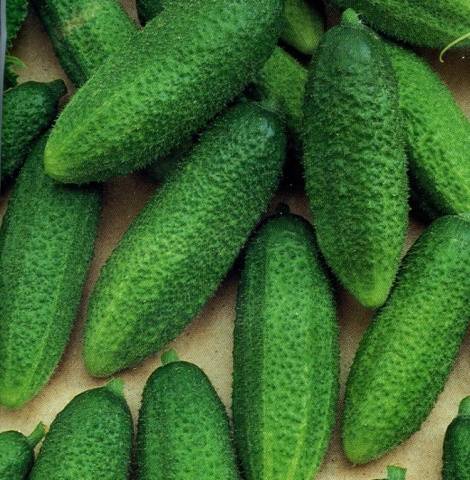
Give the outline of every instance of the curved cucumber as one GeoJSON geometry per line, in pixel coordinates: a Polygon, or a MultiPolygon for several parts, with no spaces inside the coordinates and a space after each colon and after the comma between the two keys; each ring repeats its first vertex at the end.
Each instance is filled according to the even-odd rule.
{"type": "Polygon", "coordinates": [[[328,263],[342,284],[366,307],[377,307],[385,302],[395,277],[407,228],[407,181],[402,129],[397,86],[390,63],[381,44],[371,31],[360,23],[353,11],[349,10],[343,14],[342,23],[325,34],[316,54],[307,84],[304,111],[305,116],[304,155],[306,185],[315,224],[318,243],[328,263]]]}
{"type": "MultiPolygon", "coordinates": [[[[459,38],[470,33],[470,2],[466,0],[361,0],[331,0],[338,6],[344,8],[354,8],[369,23],[376,29],[412,45],[435,48],[444,48],[459,38]]],[[[470,45],[470,40],[461,43],[461,47],[470,45]]]]}
{"type": "Polygon", "coordinates": [[[437,219],[418,240],[404,259],[396,284],[385,306],[380,310],[364,335],[352,366],[347,384],[343,425],[343,443],[346,455],[354,463],[365,463],[383,455],[417,431],[432,409],[452,368],[469,323],[470,277],[470,221],[462,217],[450,216],[437,219]]]}
{"type": "Polygon", "coordinates": [[[45,434],[45,426],[41,423],[36,428],[31,435],[27,437],[20,433],[15,431],[8,431],[0,434],[0,478],[7,480],[25,480],[32,467],[34,460],[34,447],[41,441],[45,434]]]}
{"type": "Polygon", "coordinates": [[[279,32],[282,7],[281,0],[201,0],[173,3],[143,29],[123,51],[111,57],[76,94],[60,116],[49,139],[45,155],[45,171],[58,181],[77,183],[100,180],[139,169],[172,149],[202,127],[232,99],[241,91],[272,53],[279,32]]]}
{"type": "Polygon", "coordinates": [[[12,193],[0,233],[0,356],[0,403],[12,408],[18,408],[35,396],[47,382],[58,364],[67,343],[80,300],[83,285],[91,258],[100,208],[99,194],[94,191],[67,187],[55,184],[43,171],[43,153],[46,140],[45,136],[33,150],[21,171],[12,193]]]}
{"type": "Polygon", "coordinates": [[[62,66],[69,77],[76,86],[82,86],[90,77],[105,61],[112,54],[122,54],[126,44],[136,31],[136,26],[122,7],[118,0],[32,0],[47,31],[62,66]]]}
{"type": "Polygon", "coordinates": [[[1,136],[2,145],[1,160],[2,179],[11,177],[22,164],[31,150],[35,140],[44,132],[54,119],[57,113],[59,99],[65,94],[66,89],[63,80],[57,80],[49,83],[27,82],[5,92],[3,100],[3,122],[1,136]]]}
{"type": "Polygon", "coordinates": [[[339,385],[339,360],[338,331],[336,323],[334,301],[328,280],[321,266],[312,228],[299,217],[288,214],[269,219],[259,230],[251,241],[248,248],[238,296],[234,351],[233,406],[235,436],[238,452],[246,480],[311,480],[318,471],[328,446],[334,424],[339,385]]]}
{"type": "Polygon", "coordinates": [[[57,416],[51,426],[28,480],[94,480],[98,479],[109,480],[127,480],[129,475],[133,429],[131,414],[122,393],[122,381],[114,380],[107,386],[87,391],[76,396],[57,416]]]}
{"type": "Polygon", "coordinates": [[[15,39],[22,25],[26,18],[28,11],[28,0],[6,0],[6,8],[7,14],[6,18],[7,34],[8,35],[7,42],[9,48],[15,39]]]}
{"type": "Polygon", "coordinates": [[[234,453],[232,446],[229,422],[225,408],[210,381],[201,369],[192,364],[180,361],[176,358],[167,358],[164,354],[163,359],[164,365],[156,370],[150,377],[145,387],[139,416],[137,440],[137,480],[154,480],[158,479],[175,480],[191,480],[195,479],[214,480],[239,480],[234,453]]]}
{"type": "Polygon", "coordinates": [[[285,135],[277,119],[270,113],[253,104],[246,103],[236,106],[217,119],[213,126],[202,135],[198,144],[183,162],[183,166],[173,174],[133,223],[103,269],[89,304],[84,353],[87,370],[95,376],[104,376],[133,365],[159,350],[178,335],[197,313],[214,292],[233,263],[255,224],[266,208],[278,182],[284,156],[285,135]]]}
{"type": "Polygon", "coordinates": [[[466,480],[470,479],[470,397],[467,397],[461,402],[458,415],[449,426],[446,432],[444,443],[443,469],[442,476],[443,480],[466,480]]]}

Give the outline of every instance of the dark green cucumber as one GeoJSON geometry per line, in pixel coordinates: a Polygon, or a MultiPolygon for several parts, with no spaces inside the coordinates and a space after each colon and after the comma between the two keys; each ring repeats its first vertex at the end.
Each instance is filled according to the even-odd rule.
{"type": "Polygon", "coordinates": [[[394,68],[399,85],[400,105],[404,117],[411,182],[429,218],[443,215],[464,213],[470,211],[470,122],[456,103],[449,89],[424,61],[412,52],[387,42],[386,49],[394,68]]]}
{"type": "Polygon", "coordinates": [[[201,369],[190,363],[179,361],[174,352],[169,352],[162,357],[164,366],[157,369],[150,377],[145,387],[139,416],[137,440],[137,480],[193,480],[197,479],[212,480],[239,480],[231,438],[229,421],[225,408],[210,381],[201,369]]]}
{"type": "Polygon", "coordinates": [[[346,455],[354,463],[365,463],[383,455],[417,431],[432,409],[452,368],[469,323],[470,291],[470,218],[450,216],[437,219],[416,242],[404,260],[395,285],[385,306],[380,310],[364,335],[352,366],[347,384],[343,425],[343,443],[346,455]]]}
{"type": "Polygon", "coordinates": [[[442,476],[443,480],[470,480],[470,397],[467,397],[461,402],[458,415],[449,426],[446,432],[444,443],[443,468],[442,476]]]}
{"type": "Polygon", "coordinates": [[[77,395],[57,416],[51,426],[28,480],[127,480],[129,476],[133,430],[132,417],[122,393],[123,385],[120,380],[114,380],[104,387],[93,389],[77,395]]]}
{"type": "Polygon", "coordinates": [[[47,31],[62,66],[69,77],[76,86],[82,86],[91,76],[108,58],[112,54],[122,54],[126,44],[136,31],[136,26],[122,7],[118,0],[32,0],[47,31]]]}
{"type": "Polygon", "coordinates": [[[43,439],[45,432],[44,424],[39,424],[30,436],[27,437],[16,431],[8,431],[0,434],[0,478],[6,480],[25,480],[32,467],[34,460],[34,447],[43,439]]]}
{"type": "Polygon", "coordinates": [[[385,302],[395,277],[407,229],[408,199],[405,155],[397,85],[391,66],[382,45],[372,32],[362,25],[353,10],[346,10],[340,25],[330,30],[324,35],[311,66],[311,72],[307,83],[304,110],[304,158],[306,186],[314,219],[318,242],[327,262],[342,284],[366,307],[378,307],[385,302]]]}
{"type": "Polygon", "coordinates": [[[322,268],[312,229],[309,224],[296,215],[284,214],[268,220],[255,235],[248,247],[238,296],[234,351],[233,402],[234,427],[237,450],[246,480],[311,480],[318,471],[328,446],[334,424],[339,386],[339,348],[334,301],[328,279],[322,268]]]}
{"type": "Polygon", "coordinates": [[[84,357],[88,371],[95,376],[104,376],[136,364],[151,354],[157,352],[180,333],[213,294],[233,263],[254,226],[266,208],[278,182],[284,156],[285,134],[274,115],[253,104],[245,103],[234,107],[217,119],[211,128],[202,134],[199,142],[183,162],[183,166],[172,175],[133,223],[103,269],[90,301],[85,339],[84,357]]]}
{"type": "Polygon", "coordinates": [[[7,34],[7,45],[10,47],[12,43],[15,39],[22,25],[26,18],[28,11],[28,0],[6,0],[6,8],[7,14],[6,18],[7,34]]]}
{"type": "Polygon", "coordinates": [[[5,92],[3,102],[4,109],[3,114],[1,168],[2,172],[2,178],[7,178],[13,175],[22,164],[29,153],[35,141],[48,127],[52,122],[57,114],[58,102],[66,91],[64,82],[60,79],[49,83],[27,82],[5,92]]]}
{"type": "Polygon", "coordinates": [[[45,136],[33,150],[18,176],[0,232],[0,355],[0,403],[12,408],[20,407],[36,395],[47,382],[57,366],[67,343],[80,300],[83,285],[91,258],[100,208],[99,194],[95,191],[58,185],[43,172],[43,153],[46,140],[45,136]]]}
{"type": "MultiPolygon", "coordinates": [[[[459,38],[467,35],[470,31],[470,2],[466,0],[361,0],[329,0],[342,8],[354,8],[374,28],[412,45],[435,48],[444,48],[459,38]]],[[[461,47],[470,45],[470,40],[461,43],[461,47]]]]}
{"type": "Polygon", "coordinates": [[[143,29],[122,51],[110,58],[76,94],[60,116],[49,139],[45,155],[45,171],[56,180],[74,183],[102,180],[138,169],[167,153],[203,126],[246,86],[273,51],[279,33],[282,4],[281,0],[204,0],[191,0],[172,3],[143,29]]]}

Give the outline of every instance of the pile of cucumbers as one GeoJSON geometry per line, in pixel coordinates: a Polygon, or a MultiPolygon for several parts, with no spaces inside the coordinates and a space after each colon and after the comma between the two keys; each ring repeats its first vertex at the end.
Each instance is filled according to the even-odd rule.
{"type": "MultiPolygon", "coordinates": [[[[66,89],[63,81],[19,83],[9,69],[1,136],[2,186],[12,187],[0,235],[0,404],[13,410],[25,406],[49,383],[67,346],[81,300],[101,215],[103,181],[138,171],[157,179],[160,185],[107,260],[89,298],[83,340],[83,359],[90,376],[111,377],[162,351],[195,318],[242,256],[234,332],[232,420],[204,371],[168,350],[144,388],[135,441],[133,421],[120,378],[74,397],[47,430],[41,423],[28,438],[17,432],[0,433],[0,479],[28,480],[313,480],[321,469],[336,421],[340,419],[344,454],[352,464],[366,464],[385,455],[419,430],[433,408],[454,365],[470,322],[470,123],[443,82],[409,47],[466,48],[470,45],[470,2],[459,0],[330,0],[327,11],[340,13],[339,23],[327,30],[322,6],[306,0],[137,0],[139,27],[116,0],[32,0],[32,4],[49,36],[60,63],[77,90],[57,117],[66,89]],[[364,307],[377,310],[360,343],[347,380],[343,405],[340,409],[340,351],[335,296],[339,284],[364,307]],[[266,217],[272,199],[284,179],[305,186],[314,225],[281,204],[266,217]],[[410,209],[426,223],[427,228],[404,256],[410,209]],[[44,439],[35,462],[34,447],[44,439]]],[[[443,480],[470,480],[470,399],[454,399],[461,410],[444,435],[443,480]]],[[[8,46],[12,45],[28,10],[28,1],[7,0],[8,46]]],[[[406,469],[389,466],[388,480],[404,480],[406,469]]]]}

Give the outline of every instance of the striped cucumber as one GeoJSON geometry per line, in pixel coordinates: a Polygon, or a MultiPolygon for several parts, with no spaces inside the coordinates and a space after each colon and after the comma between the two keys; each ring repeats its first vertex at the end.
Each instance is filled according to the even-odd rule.
{"type": "Polygon", "coordinates": [[[43,153],[46,140],[45,136],[33,150],[18,176],[0,232],[0,329],[0,403],[11,408],[18,408],[35,396],[48,381],[59,361],[67,343],[80,300],[81,294],[92,252],[100,208],[99,194],[95,191],[68,187],[55,184],[43,171],[43,153]]]}
{"type": "Polygon", "coordinates": [[[246,480],[311,480],[318,471],[328,446],[334,423],[339,386],[339,362],[338,329],[336,324],[334,300],[327,277],[323,270],[315,242],[313,229],[302,218],[289,214],[268,219],[255,235],[248,247],[238,296],[234,351],[233,406],[235,437],[239,456],[246,480]]]}
{"type": "Polygon", "coordinates": [[[354,463],[365,463],[383,455],[417,431],[432,409],[452,368],[469,323],[470,279],[470,217],[448,216],[436,220],[418,240],[404,259],[397,281],[385,306],[379,311],[364,335],[352,366],[347,384],[343,425],[343,443],[346,456],[354,463]]]}

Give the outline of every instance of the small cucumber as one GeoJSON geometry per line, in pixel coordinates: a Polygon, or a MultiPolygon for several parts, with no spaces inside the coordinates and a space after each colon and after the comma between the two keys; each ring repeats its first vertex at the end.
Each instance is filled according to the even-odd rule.
{"type": "Polygon", "coordinates": [[[29,153],[35,141],[51,124],[57,113],[59,99],[65,94],[66,89],[63,80],[58,80],[48,83],[26,82],[5,92],[3,100],[3,122],[1,136],[2,145],[1,156],[1,163],[2,179],[11,177],[22,164],[29,153]]]}
{"type": "Polygon", "coordinates": [[[151,375],[145,387],[138,422],[137,447],[137,480],[155,480],[159,479],[172,480],[239,480],[231,438],[229,421],[225,408],[210,381],[201,369],[190,363],[179,361],[174,353],[170,352],[162,357],[163,365],[151,375]]]}
{"type": "Polygon", "coordinates": [[[26,18],[28,11],[28,0],[6,0],[6,8],[7,14],[6,18],[7,34],[7,46],[10,47],[12,43],[15,39],[22,25],[26,18]]]}
{"type": "Polygon", "coordinates": [[[449,216],[436,220],[421,236],[405,257],[395,285],[386,304],[377,314],[364,335],[353,363],[347,383],[343,424],[343,443],[345,452],[350,461],[355,464],[366,463],[383,455],[417,431],[432,409],[452,368],[469,323],[470,279],[470,218],[449,216]]]}
{"type": "Polygon", "coordinates": [[[136,26],[122,7],[118,0],[32,0],[47,31],[60,62],[66,73],[76,86],[82,86],[91,76],[108,58],[112,54],[121,54],[129,40],[136,33],[136,26]]]}
{"type": "Polygon", "coordinates": [[[281,24],[282,0],[193,0],[172,3],[127,44],[126,48],[111,57],[76,94],[60,116],[49,139],[45,155],[45,171],[55,179],[63,182],[78,183],[100,180],[139,169],[168,153],[181,142],[200,129],[231,100],[239,94],[273,52],[281,24]]]}
{"type": "Polygon", "coordinates": [[[33,150],[17,178],[0,231],[0,352],[0,403],[11,408],[18,408],[35,396],[48,381],[59,361],[67,343],[80,300],[83,285],[91,258],[100,209],[100,199],[96,191],[68,187],[54,183],[43,171],[43,153],[46,141],[45,136],[33,150]]]}
{"type": "Polygon", "coordinates": [[[234,339],[233,413],[236,444],[246,480],[311,480],[318,471],[329,443],[334,423],[339,386],[339,346],[334,301],[327,277],[323,270],[315,242],[313,229],[302,218],[289,214],[283,214],[267,221],[254,236],[248,247],[238,295],[234,339]]]}
{"type": "Polygon", "coordinates": [[[122,394],[123,386],[121,380],[113,380],[107,386],[90,390],[76,396],[57,416],[51,426],[28,480],[127,480],[129,476],[133,430],[131,413],[122,394]]]}
{"type": "Polygon", "coordinates": [[[34,447],[41,441],[45,434],[45,427],[41,422],[32,433],[31,435],[27,437],[20,433],[15,431],[8,431],[0,434],[0,478],[4,480],[25,480],[32,467],[34,460],[34,447]]]}
{"type": "Polygon", "coordinates": [[[307,84],[304,111],[304,158],[306,187],[313,215],[319,246],[327,262],[342,284],[366,307],[378,307],[385,302],[396,275],[407,229],[408,199],[405,154],[397,85],[391,65],[380,42],[371,31],[361,24],[356,14],[350,9],[343,14],[342,23],[325,34],[315,56],[307,84]]]}
{"type": "Polygon", "coordinates": [[[449,426],[446,432],[444,443],[443,468],[442,476],[443,480],[470,480],[470,396],[461,401],[458,415],[449,426]]]}
{"type": "Polygon", "coordinates": [[[213,294],[233,263],[251,231],[266,208],[279,180],[285,151],[285,134],[276,116],[254,104],[244,103],[232,108],[216,120],[212,127],[205,131],[180,167],[168,180],[133,223],[104,267],[90,300],[85,337],[84,356],[88,371],[94,376],[105,376],[138,363],[151,354],[157,352],[180,333],[213,294]]]}

